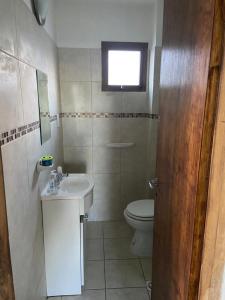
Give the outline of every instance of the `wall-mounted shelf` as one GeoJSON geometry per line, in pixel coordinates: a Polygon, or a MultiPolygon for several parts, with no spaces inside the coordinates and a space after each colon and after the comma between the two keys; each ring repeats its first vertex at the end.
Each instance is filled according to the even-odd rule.
{"type": "Polygon", "coordinates": [[[106,146],[109,148],[119,148],[121,149],[133,147],[135,144],[134,142],[128,142],[126,143],[108,143],[106,146]]]}
{"type": "Polygon", "coordinates": [[[47,166],[45,166],[41,165],[41,161],[38,161],[37,164],[36,168],[38,173],[45,171],[51,171],[53,169],[54,165],[54,164],[47,166]]]}

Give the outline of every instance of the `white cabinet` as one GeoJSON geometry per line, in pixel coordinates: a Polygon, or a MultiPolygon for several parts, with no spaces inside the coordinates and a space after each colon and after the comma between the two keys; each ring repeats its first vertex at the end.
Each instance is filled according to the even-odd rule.
{"type": "Polygon", "coordinates": [[[83,224],[80,223],[80,212],[79,201],[75,200],[51,200],[42,202],[43,212],[44,237],[47,289],[47,296],[76,295],[81,294],[81,287],[84,281],[83,258],[83,224]]]}
{"type": "Polygon", "coordinates": [[[71,174],[67,177],[64,177],[59,186],[55,195],[50,193],[47,184],[41,195],[43,212],[44,239],[47,289],[47,296],[76,295],[81,294],[81,287],[85,282],[84,274],[85,240],[85,219],[82,217],[87,214],[93,203],[93,192],[94,184],[91,178],[86,174],[71,174]]]}

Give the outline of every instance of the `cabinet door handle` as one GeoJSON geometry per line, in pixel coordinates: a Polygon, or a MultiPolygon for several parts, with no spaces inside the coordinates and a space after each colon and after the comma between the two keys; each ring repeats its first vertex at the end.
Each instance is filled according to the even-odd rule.
{"type": "Polygon", "coordinates": [[[80,215],[80,223],[85,223],[83,222],[88,220],[88,213],[83,214],[85,215],[80,215]]]}
{"type": "Polygon", "coordinates": [[[87,212],[86,214],[85,212],[84,216],[84,220],[88,220],[88,216],[89,217],[87,212]]]}

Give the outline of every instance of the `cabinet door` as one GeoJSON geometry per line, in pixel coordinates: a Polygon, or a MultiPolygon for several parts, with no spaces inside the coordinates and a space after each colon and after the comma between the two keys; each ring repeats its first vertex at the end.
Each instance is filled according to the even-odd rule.
{"type": "Polygon", "coordinates": [[[45,250],[46,268],[47,290],[47,296],[70,295],[81,294],[81,262],[80,251],[81,247],[80,236],[80,224],[79,205],[79,201],[65,200],[43,201],[43,214],[44,234],[45,250]]]}

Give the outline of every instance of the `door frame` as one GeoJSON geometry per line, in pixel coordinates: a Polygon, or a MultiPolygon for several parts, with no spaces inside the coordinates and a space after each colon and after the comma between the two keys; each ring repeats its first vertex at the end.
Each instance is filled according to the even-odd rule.
{"type": "Polygon", "coordinates": [[[1,149],[0,151],[0,299],[3,300],[15,300],[15,299],[12,270],[10,252],[9,241],[8,224],[7,220],[6,201],[4,187],[3,169],[2,164],[2,160],[1,149]]]}

